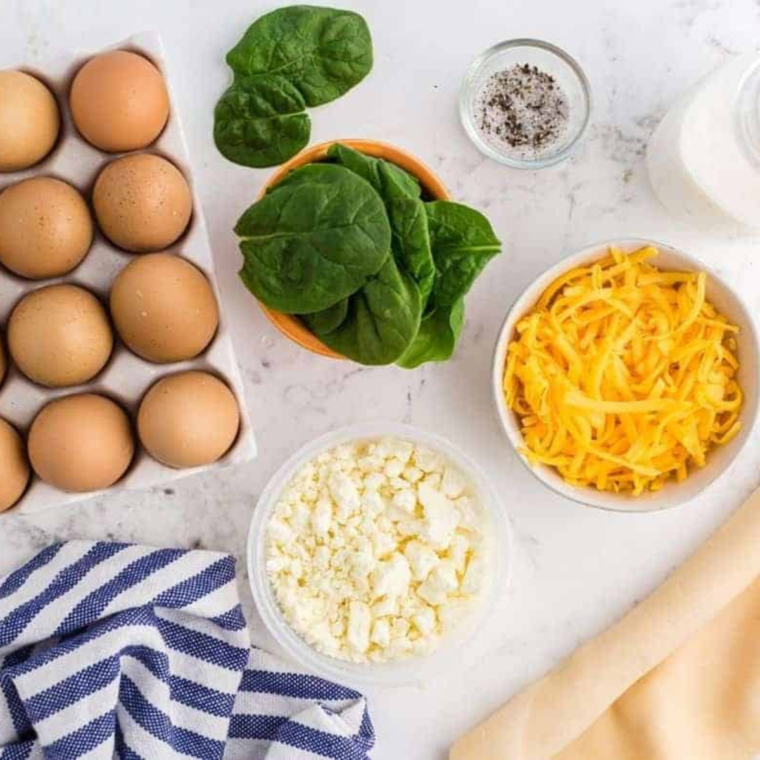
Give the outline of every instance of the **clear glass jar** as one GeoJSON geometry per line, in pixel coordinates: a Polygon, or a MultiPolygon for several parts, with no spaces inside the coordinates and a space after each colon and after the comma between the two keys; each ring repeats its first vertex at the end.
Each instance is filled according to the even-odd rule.
{"type": "Polygon", "coordinates": [[[760,230],[760,56],[753,54],[735,58],[718,68],[677,101],[655,130],[647,148],[647,166],[652,186],[665,207],[676,216],[706,230],[722,233],[749,234],[760,230]]]}

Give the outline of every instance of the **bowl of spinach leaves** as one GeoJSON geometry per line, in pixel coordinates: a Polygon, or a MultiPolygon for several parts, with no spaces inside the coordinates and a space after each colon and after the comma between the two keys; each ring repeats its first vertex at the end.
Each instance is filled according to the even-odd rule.
{"type": "Polygon", "coordinates": [[[424,164],[405,151],[379,141],[343,140],[316,145],[298,154],[271,176],[254,204],[243,213],[235,228],[243,258],[240,279],[259,301],[266,315],[283,334],[311,352],[334,358],[347,358],[365,365],[395,364],[410,369],[427,362],[444,362],[452,356],[464,325],[464,297],[488,262],[501,251],[501,244],[486,217],[476,210],[452,201],[443,183],[424,164]]]}

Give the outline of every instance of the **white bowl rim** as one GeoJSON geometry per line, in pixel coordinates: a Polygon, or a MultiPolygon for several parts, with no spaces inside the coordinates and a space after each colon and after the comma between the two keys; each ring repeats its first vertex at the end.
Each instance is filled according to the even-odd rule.
{"type": "MultiPolygon", "coordinates": [[[[524,443],[514,413],[505,406],[502,388],[503,371],[508,345],[517,322],[535,303],[550,283],[569,270],[602,257],[609,248],[614,246],[628,252],[650,245],[684,262],[684,267],[706,272],[709,281],[713,281],[729,295],[743,319],[742,328],[748,332],[753,356],[741,358],[743,366],[749,360],[754,377],[760,377],[760,342],[757,325],[751,311],[735,289],[697,257],[671,245],[655,241],[650,238],[626,237],[592,243],[562,259],[535,278],[522,292],[510,307],[499,331],[495,346],[492,370],[492,392],[502,428],[511,444],[517,457],[532,475],[551,491],[578,504],[615,512],[640,513],[663,511],[681,505],[691,497],[682,489],[682,497],[670,496],[666,501],[663,496],[675,492],[679,484],[670,482],[659,491],[636,497],[599,491],[591,487],[576,487],[565,482],[551,466],[541,464],[532,465],[520,450],[524,443]]],[[[759,408],[757,386],[755,392],[751,399],[745,395],[742,413],[750,415],[742,420],[741,438],[731,457],[707,479],[701,491],[712,485],[728,471],[744,449],[758,420],[759,408]]]]}
{"type": "Polygon", "coordinates": [[[466,661],[466,648],[461,646],[478,636],[487,619],[505,598],[512,582],[514,541],[510,517],[496,491],[480,466],[458,447],[443,437],[426,429],[402,423],[375,421],[348,425],[326,433],[306,443],[287,459],[271,477],[258,499],[248,533],[246,558],[249,581],[257,611],[270,633],[293,661],[321,677],[353,687],[391,687],[420,684],[466,661]],[[452,461],[472,480],[492,524],[492,537],[489,543],[490,582],[480,595],[472,612],[449,633],[442,637],[440,644],[430,655],[383,663],[352,663],[320,653],[297,634],[286,621],[275,600],[263,566],[266,523],[276,504],[276,498],[300,467],[325,450],[352,440],[366,440],[394,436],[426,444],[452,461]]]}

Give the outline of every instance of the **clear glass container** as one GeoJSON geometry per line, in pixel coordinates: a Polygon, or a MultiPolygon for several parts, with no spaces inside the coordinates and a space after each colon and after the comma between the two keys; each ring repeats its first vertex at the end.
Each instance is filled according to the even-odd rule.
{"type": "Polygon", "coordinates": [[[444,438],[412,426],[394,423],[377,422],[349,426],[322,436],[301,448],[279,469],[262,492],[255,510],[249,533],[247,552],[249,578],[256,607],[268,630],[291,658],[310,671],[328,679],[359,688],[421,683],[436,675],[464,665],[474,639],[485,626],[490,615],[496,614],[509,586],[512,561],[512,540],[509,520],[495,491],[479,467],[467,456],[444,438]],[[478,496],[489,523],[490,533],[485,536],[486,581],[469,615],[465,617],[448,633],[443,635],[436,649],[426,656],[418,656],[382,663],[353,663],[318,652],[290,627],[279,607],[266,570],[266,527],[284,489],[297,472],[320,453],[346,442],[391,436],[426,445],[454,464],[469,480],[478,496]]]}
{"type": "Polygon", "coordinates": [[[674,216],[701,229],[719,234],[756,234],[760,227],[760,57],[755,53],[733,58],[708,75],[674,104],[653,133],[647,149],[647,167],[653,189],[663,204],[674,216]]]}
{"type": "Polygon", "coordinates": [[[467,72],[461,88],[459,106],[461,120],[465,130],[476,147],[487,157],[511,167],[521,169],[537,169],[555,164],[568,157],[579,142],[589,123],[591,111],[591,92],[588,80],[580,65],[569,55],[558,47],[546,42],[532,39],[516,39],[497,44],[487,50],[474,60],[467,72]],[[478,97],[488,79],[496,73],[525,63],[553,76],[568,100],[568,118],[566,126],[558,140],[534,156],[524,157],[516,156],[514,151],[486,138],[477,123],[478,97]]]}

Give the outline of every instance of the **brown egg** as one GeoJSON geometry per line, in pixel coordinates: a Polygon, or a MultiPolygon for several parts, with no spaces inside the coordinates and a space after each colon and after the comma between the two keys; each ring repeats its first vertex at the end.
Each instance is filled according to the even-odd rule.
{"type": "Polygon", "coordinates": [[[100,228],[111,241],[123,249],[134,252],[158,251],[169,246],[179,238],[187,227],[192,212],[192,198],[188,184],[181,172],[167,160],[153,154],[138,154],[124,157],[110,163],[102,170],[96,181],[93,192],[93,204],[100,228]]]}
{"type": "Polygon", "coordinates": [[[6,70],[0,72],[0,172],[18,171],[30,167],[44,158],[52,149],[57,139],[60,126],[60,116],[57,102],[48,88],[36,78],[19,71],[6,70]]]}
{"type": "Polygon", "coordinates": [[[5,356],[5,351],[3,343],[2,334],[0,334],[0,385],[2,385],[7,369],[7,364],[5,356]]]}
{"type": "Polygon", "coordinates": [[[34,419],[29,433],[28,446],[29,457],[34,470],[41,479],[61,490],[73,492],[89,492],[109,487],[121,478],[129,466],[134,453],[134,441],[128,417],[121,407],[109,399],[96,394],[79,394],[56,399],[45,406],[34,419]]]}
{"type": "Polygon", "coordinates": [[[169,100],[164,78],[156,67],[142,55],[121,50],[95,55],[75,75],[70,94],[70,103],[73,120],[80,133],[94,146],[108,152],[121,152],[144,148],[155,140],[163,130],[169,115],[169,100]]]}
{"type": "Polygon", "coordinates": [[[35,177],[20,182],[7,188],[0,196],[0,263],[20,276],[32,279],[43,279],[63,275],[76,267],[89,251],[93,235],[93,223],[87,204],[75,188],[63,181],[49,177],[35,177]]]}
{"type": "Polygon", "coordinates": [[[139,437],[146,450],[157,460],[171,467],[182,468],[198,466],[214,462],[227,452],[236,438],[239,426],[239,410],[235,397],[225,383],[208,373],[197,371],[188,371],[163,378],[152,386],[140,404],[137,424],[139,437]]]}
{"type": "Polygon", "coordinates": [[[29,478],[30,473],[24,446],[21,438],[14,428],[0,417],[0,513],[16,503],[25,491],[29,478]]]}
{"type": "Polygon", "coordinates": [[[113,337],[106,311],[98,299],[86,290],[74,285],[58,284],[45,287],[27,294],[14,308],[8,324],[8,345],[10,353],[19,369],[34,382],[50,387],[72,386],[87,382],[98,374],[108,360],[113,346],[113,337]]]}
{"type": "Polygon", "coordinates": [[[181,361],[197,356],[211,341],[218,325],[218,309],[213,291],[206,277],[193,265],[181,257],[163,253],[144,255],[132,261],[119,275],[115,281],[110,294],[110,308],[116,329],[121,338],[130,349],[147,360],[160,363],[181,361]]]}

